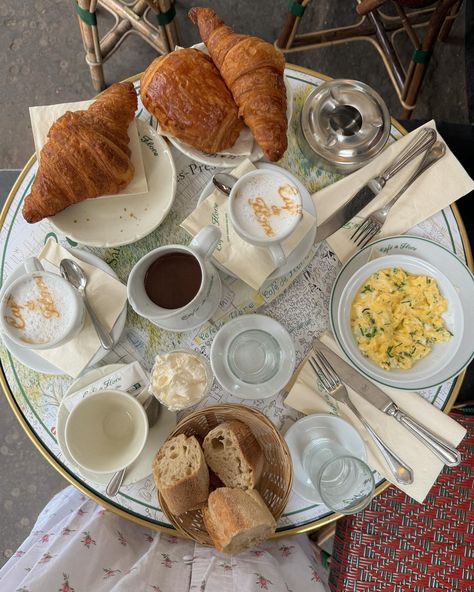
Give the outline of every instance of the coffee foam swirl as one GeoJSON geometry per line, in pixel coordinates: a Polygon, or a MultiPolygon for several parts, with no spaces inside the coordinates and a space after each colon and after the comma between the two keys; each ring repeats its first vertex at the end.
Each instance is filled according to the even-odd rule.
{"type": "Polygon", "coordinates": [[[258,239],[266,238],[273,239],[286,233],[289,227],[293,226],[296,216],[301,218],[302,212],[298,189],[292,185],[282,176],[269,174],[252,177],[248,182],[240,187],[235,198],[235,215],[240,226],[250,235],[258,239]]]}

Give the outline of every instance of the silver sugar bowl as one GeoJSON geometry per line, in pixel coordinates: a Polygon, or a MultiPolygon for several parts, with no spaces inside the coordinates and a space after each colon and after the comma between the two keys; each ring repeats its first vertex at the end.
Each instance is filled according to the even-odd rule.
{"type": "Polygon", "coordinates": [[[305,157],[311,162],[327,170],[344,174],[350,173],[365,165],[382,151],[388,139],[391,126],[389,113],[385,103],[378,93],[363,82],[343,79],[337,79],[323,83],[311,92],[305,100],[300,116],[300,124],[297,135],[298,143],[305,157]]]}

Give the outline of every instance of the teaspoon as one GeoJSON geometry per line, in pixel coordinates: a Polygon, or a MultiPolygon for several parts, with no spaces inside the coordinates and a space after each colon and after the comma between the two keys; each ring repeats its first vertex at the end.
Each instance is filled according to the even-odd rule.
{"type": "Polygon", "coordinates": [[[212,179],[213,184],[221,191],[226,195],[230,195],[233,186],[238,179],[234,176],[230,174],[226,173],[216,173],[212,179]]]}
{"type": "Polygon", "coordinates": [[[82,297],[85,306],[90,316],[95,328],[102,347],[106,350],[111,350],[114,345],[114,341],[97,317],[89,303],[86,296],[85,290],[87,283],[87,279],[83,270],[75,261],[65,258],[60,263],[60,271],[63,278],[64,278],[78,290],[82,297]]]}

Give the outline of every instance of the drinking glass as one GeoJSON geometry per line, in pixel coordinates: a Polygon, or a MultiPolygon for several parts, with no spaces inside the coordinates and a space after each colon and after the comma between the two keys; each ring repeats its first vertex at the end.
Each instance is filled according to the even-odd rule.
{"type": "Polygon", "coordinates": [[[307,475],[320,496],[324,504],[331,510],[345,514],[351,514],[359,512],[369,504],[374,494],[375,484],[372,472],[366,463],[360,459],[355,457],[341,445],[327,437],[314,439],[303,451],[303,467],[307,475]]]}
{"type": "Polygon", "coordinates": [[[261,384],[266,382],[275,376],[279,369],[280,365],[281,349],[279,343],[272,335],[265,331],[258,329],[251,329],[239,333],[232,341],[228,349],[227,356],[227,362],[232,373],[241,381],[250,384],[261,384]]]}

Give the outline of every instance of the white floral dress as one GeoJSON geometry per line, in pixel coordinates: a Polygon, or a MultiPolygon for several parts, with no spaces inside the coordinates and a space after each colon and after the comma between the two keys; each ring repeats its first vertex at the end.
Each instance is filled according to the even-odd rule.
{"type": "Polygon", "coordinates": [[[161,534],[123,519],[97,505],[72,487],[68,487],[53,498],[41,513],[31,533],[18,550],[0,571],[0,591],[5,592],[197,592],[324,592],[306,537],[289,537],[268,541],[257,549],[237,556],[227,556],[214,550],[177,537],[161,534]]]}

